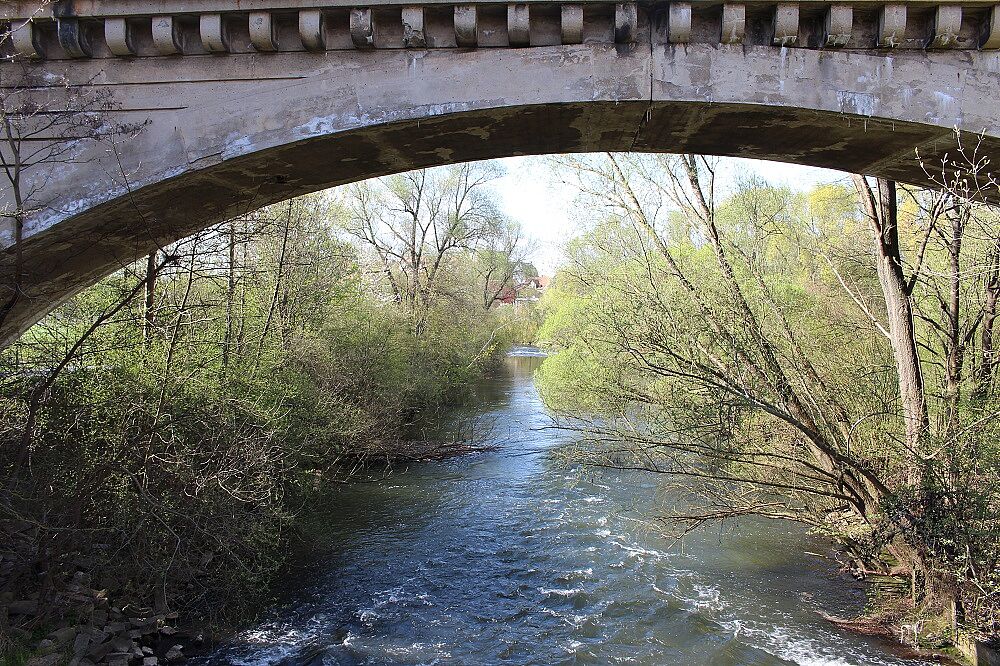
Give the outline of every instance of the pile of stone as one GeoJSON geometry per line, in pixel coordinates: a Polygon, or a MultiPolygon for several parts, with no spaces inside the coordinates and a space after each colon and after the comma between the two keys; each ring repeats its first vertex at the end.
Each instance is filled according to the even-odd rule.
{"type": "Polygon", "coordinates": [[[165,663],[177,663],[184,660],[184,645],[177,630],[173,625],[177,618],[176,613],[155,613],[152,608],[110,605],[104,591],[90,588],[87,573],[77,572],[72,582],[62,590],[58,602],[63,609],[62,618],[76,617],[76,623],[55,629],[39,642],[31,641],[32,634],[19,626],[32,626],[32,619],[40,612],[38,599],[16,600],[4,604],[11,626],[10,632],[13,638],[32,647],[34,655],[25,666],[96,666],[103,663],[112,666],[158,666],[165,663]]]}

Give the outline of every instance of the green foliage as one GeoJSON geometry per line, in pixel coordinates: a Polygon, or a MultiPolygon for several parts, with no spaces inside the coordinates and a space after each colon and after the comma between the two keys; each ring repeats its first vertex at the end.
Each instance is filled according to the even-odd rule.
{"type": "Polygon", "coordinates": [[[0,355],[0,477],[0,539],[11,545],[9,574],[0,583],[18,598],[55,592],[37,588],[41,569],[55,581],[74,572],[64,566],[82,560],[117,603],[165,606],[230,619],[254,608],[283,557],[283,546],[294,527],[296,510],[324,480],[345,476],[370,461],[379,464],[409,456],[407,428],[420,415],[461,399],[466,386],[499,358],[526,321],[512,308],[484,308],[472,250],[457,249],[440,267],[440,281],[450,288],[420,300],[422,326],[417,331],[409,304],[388,298],[384,275],[342,232],[345,210],[338,196],[324,194],[293,200],[211,228],[157,253],[152,282],[143,263],[124,269],[70,300],[0,355]]]}
{"type": "Polygon", "coordinates": [[[928,600],[955,598],[969,625],[986,634],[1000,630],[1000,591],[995,573],[1000,565],[1000,458],[994,352],[982,341],[992,331],[997,292],[997,213],[952,193],[907,192],[900,204],[901,270],[909,281],[929,421],[916,450],[908,443],[883,290],[873,259],[872,224],[858,208],[857,191],[828,184],[800,194],[752,179],[740,181],[716,202],[713,162],[693,157],[612,155],[558,158],[554,165],[564,180],[578,184],[584,210],[596,211],[585,234],[568,245],[566,262],[540,306],[545,318],[538,337],[551,352],[538,374],[540,391],[547,404],[583,434],[582,461],[602,465],[639,467],[660,473],[686,500],[672,518],[681,533],[720,518],[752,514],[803,522],[840,541],[860,570],[914,570],[927,579],[928,600]]]}

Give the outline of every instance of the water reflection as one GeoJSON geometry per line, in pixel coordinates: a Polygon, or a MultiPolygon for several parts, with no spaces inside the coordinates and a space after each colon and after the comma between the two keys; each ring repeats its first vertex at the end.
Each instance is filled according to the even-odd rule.
{"type": "Polygon", "coordinates": [[[630,472],[583,473],[566,467],[553,453],[568,435],[544,427],[550,424],[530,377],[543,358],[523,353],[508,359],[506,372],[481,386],[474,409],[456,412],[455,423],[487,429],[497,451],[445,462],[414,466],[375,483],[352,484],[334,491],[307,519],[313,543],[308,560],[289,583],[286,601],[258,626],[242,634],[206,661],[221,664],[598,664],[841,665],[903,664],[876,641],[842,633],[822,621],[814,612],[819,603],[832,612],[849,613],[858,608],[862,597],[829,563],[801,553],[825,547],[788,525],[745,520],[687,538],[682,552],[660,537],[644,520],[657,500],[657,478],[630,472]]]}

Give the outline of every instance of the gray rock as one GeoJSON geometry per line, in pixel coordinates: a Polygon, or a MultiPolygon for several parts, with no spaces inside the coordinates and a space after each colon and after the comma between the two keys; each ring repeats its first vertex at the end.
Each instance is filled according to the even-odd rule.
{"type": "Polygon", "coordinates": [[[25,666],[57,666],[62,660],[62,655],[57,653],[43,656],[37,656],[30,659],[25,663],[25,666]]]}
{"type": "Polygon", "coordinates": [[[76,637],[73,644],[73,651],[74,655],[81,655],[86,652],[87,649],[90,644],[90,637],[86,634],[81,632],[76,637]]]}
{"type": "Polygon", "coordinates": [[[112,642],[115,652],[122,653],[127,653],[131,651],[133,644],[132,640],[124,636],[118,636],[113,639],[112,642]]]}
{"type": "Polygon", "coordinates": [[[37,601],[29,600],[22,600],[20,601],[14,601],[8,604],[7,609],[10,614],[15,615],[32,615],[36,614],[38,606],[37,601]]]}
{"type": "Polygon", "coordinates": [[[154,656],[148,656],[143,659],[143,666],[158,666],[158,659],[154,656]]]}
{"type": "Polygon", "coordinates": [[[92,644],[86,654],[86,656],[95,662],[98,662],[104,659],[112,650],[113,646],[111,641],[107,641],[100,643],[92,644]]]}
{"type": "Polygon", "coordinates": [[[178,644],[171,647],[167,652],[165,656],[166,661],[171,663],[180,661],[184,659],[183,653],[182,652],[183,646],[178,644]]]}
{"type": "Polygon", "coordinates": [[[50,654],[58,650],[58,645],[52,640],[48,639],[44,639],[39,642],[36,648],[36,651],[44,655],[50,654]]]}
{"type": "Polygon", "coordinates": [[[49,637],[58,644],[60,645],[69,643],[74,640],[78,632],[77,628],[71,626],[69,627],[64,627],[56,630],[49,634],[49,637]]]}

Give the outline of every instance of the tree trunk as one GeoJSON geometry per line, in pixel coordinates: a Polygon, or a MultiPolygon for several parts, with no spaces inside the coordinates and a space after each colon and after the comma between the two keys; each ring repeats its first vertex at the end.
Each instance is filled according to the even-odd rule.
{"type": "Polygon", "coordinates": [[[966,346],[967,341],[961,330],[961,291],[962,287],[961,256],[965,226],[963,213],[950,215],[951,233],[947,246],[949,258],[949,288],[947,305],[944,309],[945,313],[946,342],[945,385],[944,397],[945,401],[945,427],[942,432],[949,437],[955,435],[959,428],[959,405],[961,398],[961,386],[966,346]]]}
{"type": "Polygon", "coordinates": [[[281,293],[282,281],[292,218],[293,201],[289,199],[282,240],[277,263],[274,288],[258,343],[257,350],[257,362],[259,365],[260,353],[263,347],[276,311],[281,293]]]}
{"type": "Polygon", "coordinates": [[[864,176],[855,176],[854,181],[869,219],[873,237],[877,273],[885,303],[890,337],[896,367],[905,427],[905,440],[907,448],[915,455],[921,450],[921,445],[929,425],[924,383],[919,360],[910,290],[903,272],[897,224],[898,220],[895,181],[877,179],[877,197],[864,176]]]}
{"type": "Polygon", "coordinates": [[[222,353],[222,359],[223,373],[228,368],[234,331],[234,305],[236,286],[236,263],[235,220],[230,220],[228,231],[228,257],[227,276],[226,325],[222,353]]]}
{"type": "Polygon", "coordinates": [[[157,254],[154,250],[147,258],[144,288],[145,292],[144,303],[143,339],[144,343],[148,344],[152,341],[153,330],[155,323],[155,295],[157,272],[157,254]]]}
{"type": "Polygon", "coordinates": [[[2,117],[2,126],[5,134],[3,138],[11,152],[10,163],[4,166],[10,184],[14,201],[14,210],[11,216],[14,224],[14,249],[15,255],[13,280],[11,286],[11,295],[0,307],[0,323],[4,322],[21,298],[23,289],[22,282],[24,275],[23,244],[23,235],[25,219],[25,203],[21,188],[21,177],[23,166],[18,142],[15,137],[15,131],[9,115],[4,107],[0,104],[0,117],[2,117]]]}
{"type": "Polygon", "coordinates": [[[980,337],[981,356],[976,385],[976,397],[981,399],[988,395],[995,371],[996,364],[993,335],[997,316],[997,307],[1000,296],[1000,250],[994,250],[990,263],[990,270],[986,283],[986,295],[981,326],[980,337]]]}

